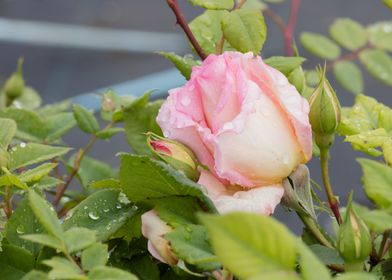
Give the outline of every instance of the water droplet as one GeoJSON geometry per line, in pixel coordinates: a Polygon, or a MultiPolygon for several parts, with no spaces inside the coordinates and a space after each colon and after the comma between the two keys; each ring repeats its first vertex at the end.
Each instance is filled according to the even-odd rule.
{"type": "Polygon", "coordinates": [[[106,213],[110,211],[110,209],[104,209],[104,210],[102,211],[106,213]]]}
{"type": "Polygon", "coordinates": [[[131,210],[137,211],[138,209],[139,208],[135,205],[134,204],[131,208],[133,209],[131,210]]]}
{"type": "Polygon", "coordinates": [[[106,228],[106,230],[110,230],[112,228],[108,225],[106,228]]]}
{"type": "Polygon", "coordinates": [[[21,148],[24,148],[28,145],[24,142],[21,142],[20,145],[21,148]]]}
{"type": "Polygon", "coordinates": [[[118,201],[122,204],[126,205],[130,203],[130,201],[126,195],[122,192],[120,192],[118,197],[118,201]]]}
{"type": "Polygon", "coordinates": [[[187,232],[192,232],[192,229],[188,226],[186,227],[185,228],[187,232]]]}
{"type": "Polygon", "coordinates": [[[88,209],[88,206],[84,206],[83,208],[84,210],[88,209]]]}
{"type": "Polygon", "coordinates": [[[88,214],[89,218],[91,218],[93,220],[98,220],[100,218],[98,214],[94,212],[89,212],[88,214]]]}
{"type": "Polygon", "coordinates": [[[288,155],[285,155],[283,158],[283,164],[288,165],[289,163],[289,161],[290,159],[288,155]]]}
{"type": "Polygon", "coordinates": [[[18,225],[16,229],[16,232],[19,234],[24,234],[25,233],[25,229],[23,225],[18,225]]]}
{"type": "Polygon", "coordinates": [[[182,96],[181,103],[183,106],[189,106],[191,104],[191,100],[188,96],[184,96],[183,98],[182,96]]]}
{"type": "Polygon", "coordinates": [[[121,209],[122,208],[121,204],[117,203],[116,206],[117,209],[121,209]]]}

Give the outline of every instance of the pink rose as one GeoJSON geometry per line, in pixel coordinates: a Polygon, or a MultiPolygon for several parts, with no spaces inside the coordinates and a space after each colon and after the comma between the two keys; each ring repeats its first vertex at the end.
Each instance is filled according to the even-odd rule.
{"type": "Polygon", "coordinates": [[[176,256],[172,253],[169,242],[165,238],[164,240],[164,235],[174,230],[162,220],[161,220],[157,214],[154,210],[150,210],[141,216],[142,228],[142,233],[145,238],[148,239],[148,250],[152,256],[161,261],[168,264],[173,265],[177,264],[177,260],[176,256]]]}
{"type": "MultiPolygon", "coordinates": [[[[166,137],[183,143],[192,149],[201,163],[208,166],[210,170],[226,188],[227,196],[245,201],[255,196],[273,197],[273,203],[267,207],[261,206],[255,208],[264,213],[271,213],[283,194],[281,183],[299,164],[307,162],[311,158],[312,148],[311,129],[308,118],[309,104],[288,81],[284,75],[275,69],[265,64],[259,56],[255,57],[250,53],[227,52],[221,55],[211,55],[198,67],[194,67],[191,78],[183,87],[171,90],[168,98],[161,108],[157,120],[166,137]],[[245,187],[241,192],[233,192],[230,186],[245,187]],[[266,189],[253,190],[262,187],[266,189]]],[[[205,186],[210,197],[216,202],[217,196],[212,195],[209,183],[199,182],[205,186]]],[[[231,210],[226,206],[218,210],[226,212],[231,210]]],[[[233,211],[242,209],[238,204],[233,211]]],[[[264,203],[264,198],[257,203],[264,203]]]]}

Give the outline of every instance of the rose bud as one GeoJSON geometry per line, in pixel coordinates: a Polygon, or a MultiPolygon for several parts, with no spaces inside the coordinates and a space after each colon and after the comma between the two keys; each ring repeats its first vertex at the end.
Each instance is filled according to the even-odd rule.
{"type": "Polygon", "coordinates": [[[165,238],[164,240],[164,235],[174,230],[169,226],[163,221],[162,221],[154,210],[150,210],[141,216],[142,228],[141,226],[143,236],[148,239],[148,250],[151,254],[154,257],[162,262],[172,265],[177,264],[177,259],[171,250],[169,242],[165,238]]]}
{"type": "Polygon", "coordinates": [[[13,100],[19,97],[22,93],[24,89],[25,83],[24,81],[22,72],[23,60],[21,57],[18,62],[18,64],[16,72],[11,75],[5,83],[3,90],[6,95],[9,99],[13,100]]]}
{"type": "Polygon", "coordinates": [[[341,107],[335,92],[325,76],[325,68],[320,75],[320,82],[310,98],[309,102],[310,104],[310,110],[309,117],[315,137],[316,142],[320,149],[328,148],[333,144],[334,134],[341,120],[341,107]]]}
{"type": "Polygon", "coordinates": [[[148,145],[155,156],[160,159],[167,163],[176,169],[183,172],[187,177],[195,181],[197,180],[200,174],[197,169],[197,163],[196,158],[192,151],[184,145],[176,141],[171,140],[164,138],[152,133],[148,133],[147,142],[148,145]]]}
{"type": "MultiPolygon", "coordinates": [[[[246,206],[251,211],[270,213],[279,202],[283,193],[282,182],[299,164],[308,162],[312,154],[312,135],[308,117],[309,105],[282,73],[264,63],[260,56],[255,56],[251,53],[226,52],[221,55],[209,55],[200,66],[194,66],[190,80],[183,86],[169,91],[169,96],[162,106],[157,117],[157,121],[166,137],[183,143],[194,152],[199,163],[209,168],[210,174],[221,187],[213,200],[222,205],[229,205],[229,200],[234,198],[235,203],[242,201],[237,206],[239,210],[245,202],[255,199],[246,206]],[[270,200],[270,204],[264,212],[261,206],[254,208],[258,200],[270,200]]],[[[214,192],[208,183],[204,186],[210,194],[214,192]]]]}
{"type": "Polygon", "coordinates": [[[360,219],[352,207],[352,194],[351,192],[349,199],[344,220],[339,228],[337,240],[337,247],[342,257],[348,265],[353,264],[359,264],[359,266],[363,266],[361,262],[367,258],[371,251],[372,246],[371,241],[371,237],[368,229],[366,225],[362,219],[360,219]]]}

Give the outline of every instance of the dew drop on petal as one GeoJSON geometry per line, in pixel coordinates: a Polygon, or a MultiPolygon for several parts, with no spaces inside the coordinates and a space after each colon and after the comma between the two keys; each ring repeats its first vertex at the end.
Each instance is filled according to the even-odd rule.
{"type": "Polygon", "coordinates": [[[16,232],[19,234],[24,234],[25,233],[25,229],[23,225],[18,225],[16,229],[16,232]]]}
{"type": "Polygon", "coordinates": [[[98,214],[94,212],[89,212],[88,214],[89,218],[91,218],[93,220],[98,220],[100,218],[98,214]]]}

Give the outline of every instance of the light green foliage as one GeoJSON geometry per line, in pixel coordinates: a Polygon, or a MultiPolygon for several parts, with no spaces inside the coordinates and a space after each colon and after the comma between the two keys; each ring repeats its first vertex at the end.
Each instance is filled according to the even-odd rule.
{"type": "Polygon", "coordinates": [[[355,63],[347,61],[343,61],[333,64],[333,73],[336,80],[343,88],[350,92],[354,94],[361,94],[364,90],[364,86],[362,74],[360,69],[355,63]]]}
{"type": "Polygon", "coordinates": [[[252,52],[256,55],[260,52],[266,39],[267,31],[263,16],[260,12],[256,10],[241,9],[239,10],[235,10],[223,16],[222,21],[222,30],[225,38],[234,48],[243,53],[252,52]]]}
{"type": "Polygon", "coordinates": [[[218,10],[225,9],[229,9],[233,8],[234,4],[234,0],[187,0],[194,5],[196,5],[202,7],[206,9],[218,10]]]}
{"type": "Polygon", "coordinates": [[[17,130],[16,122],[14,120],[10,119],[0,119],[0,129],[1,127],[0,134],[0,146],[5,149],[6,149],[15,135],[17,130]]]}
{"type": "Polygon", "coordinates": [[[382,233],[386,230],[392,228],[392,214],[389,213],[383,210],[377,210],[379,209],[371,210],[364,206],[358,205],[360,204],[353,203],[353,206],[356,211],[361,218],[367,225],[369,229],[369,230],[373,231],[377,233],[382,233]]]}
{"type": "Polygon", "coordinates": [[[137,277],[127,272],[126,271],[111,267],[97,267],[90,271],[89,276],[89,280],[137,280],[137,277]]]}
{"type": "Polygon", "coordinates": [[[323,35],[315,33],[307,32],[303,32],[300,37],[300,41],[304,48],[311,53],[316,56],[330,60],[337,59],[340,55],[341,51],[338,45],[337,45],[332,41],[328,38],[323,35]]]}
{"type": "Polygon", "coordinates": [[[86,270],[90,270],[96,267],[102,266],[106,265],[108,258],[108,246],[104,244],[101,244],[97,243],[84,250],[81,257],[81,261],[82,267],[86,270]]]}
{"type": "Polygon", "coordinates": [[[286,76],[287,76],[302,64],[306,59],[302,57],[288,57],[278,56],[274,56],[266,59],[264,59],[264,62],[270,66],[278,70],[284,74],[286,76]]]}
{"type": "Polygon", "coordinates": [[[373,156],[379,156],[383,155],[386,161],[390,163],[392,162],[392,140],[391,136],[392,128],[392,109],[378,102],[373,98],[362,95],[357,95],[354,106],[350,108],[343,108],[342,113],[342,121],[338,130],[341,135],[346,136],[345,141],[350,142],[354,149],[362,151],[373,156]]]}
{"type": "Polygon", "coordinates": [[[76,104],[73,105],[73,110],[74,118],[75,118],[78,125],[81,130],[88,134],[94,134],[99,131],[100,127],[98,122],[93,113],[89,111],[84,107],[80,105],[76,104]]]}
{"type": "Polygon", "coordinates": [[[375,78],[379,80],[389,86],[392,86],[392,59],[385,51],[376,49],[372,49],[370,50],[366,50],[360,53],[360,60],[363,64],[369,73],[375,78]]]}
{"type": "Polygon", "coordinates": [[[330,27],[330,34],[333,39],[345,48],[349,50],[355,50],[365,45],[367,41],[367,35],[366,31],[363,26],[359,23],[351,19],[347,18],[341,18],[334,21],[334,22],[330,27]]]}
{"type": "Polygon", "coordinates": [[[194,59],[192,55],[179,56],[172,52],[159,52],[159,53],[172,62],[174,65],[187,80],[189,80],[190,79],[193,66],[197,66],[201,64],[200,61],[194,59]]]}
{"type": "Polygon", "coordinates": [[[122,132],[126,131],[122,128],[116,127],[112,127],[114,128],[107,128],[103,130],[97,132],[96,135],[99,138],[104,140],[108,140],[114,136],[121,132],[122,132]]]}
{"type": "Polygon", "coordinates": [[[52,269],[49,273],[49,277],[53,279],[76,279],[87,280],[87,277],[83,275],[81,269],[73,262],[67,259],[59,257],[53,257],[52,259],[43,261],[44,264],[48,266],[52,269]]]}
{"type": "Polygon", "coordinates": [[[370,43],[378,48],[383,49],[388,51],[392,51],[392,22],[380,22],[373,24],[368,27],[369,39],[370,43]]]}
{"type": "Polygon", "coordinates": [[[80,251],[90,246],[96,242],[96,232],[88,229],[86,228],[72,227],[64,233],[64,240],[67,247],[68,252],[72,253],[75,252],[80,251]]]}

